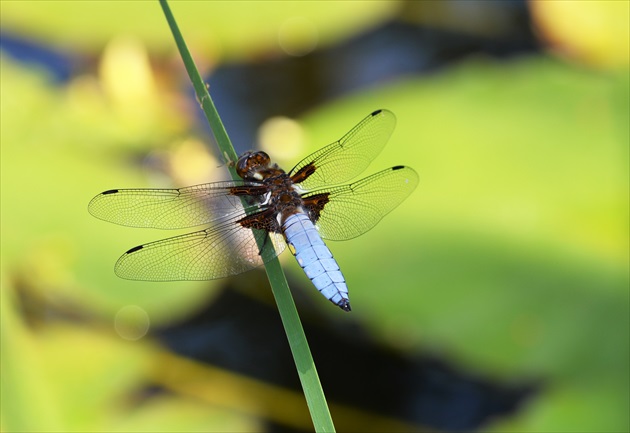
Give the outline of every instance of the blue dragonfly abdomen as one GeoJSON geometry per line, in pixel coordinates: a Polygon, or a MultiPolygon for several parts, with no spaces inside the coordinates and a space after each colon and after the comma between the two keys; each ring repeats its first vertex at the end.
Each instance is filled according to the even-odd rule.
{"type": "Polygon", "coordinates": [[[322,239],[313,223],[305,213],[296,213],[288,217],[283,224],[283,230],[288,244],[298,263],[315,286],[326,298],[346,311],[351,311],[348,296],[348,289],[343,275],[331,252],[322,239]]]}

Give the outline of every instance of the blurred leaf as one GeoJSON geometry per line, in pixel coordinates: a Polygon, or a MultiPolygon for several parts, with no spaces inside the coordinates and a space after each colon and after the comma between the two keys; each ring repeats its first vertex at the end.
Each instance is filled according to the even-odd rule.
{"type": "MultiPolygon", "coordinates": [[[[615,388],[585,386],[569,384],[553,387],[535,401],[528,402],[523,412],[516,419],[497,421],[482,429],[491,432],[504,432],[509,431],[520,432],[527,431],[534,432],[547,431],[570,432],[626,432],[630,426],[627,418],[619,415],[627,412],[629,402],[626,394],[616,392],[615,388]]],[[[601,385],[614,385],[607,383],[601,385]]]]}
{"type": "MultiPolygon", "coordinates": [[[[396,164],[410,165],[420,173],[419,189],[370,233],[349,242],[330,245],[348,280],[355,316],[370,318],[372,328],[386,340],[405,347],[419,346],[437,352],[444,352],[475,369],[504,379],[529,378],[556,380],[561,393],[569,392],[562,386],[592,387],[587,406],[628,400],[630,335],[628,299],[628,74],[606,75],[574,69],[547,59],[532,58],[504,64],[473,61],[435,77],[405,81],[349,99],[311,115],[307,123],[313,149],[332,141],[353,125],[347,121],[377,108],[391,108],[398,116],[398,126],[389,145],[365,174],[396,164]]],[[[605,425],[623,428],[628,418],[619,403],[601,409],[609,418],[605,425]]],[[[576,425],[569,418],[583,409],[575,405],[574,411],[548,408],[557,418],[552,425],[576,425]]],[[[593,417],[591,428],[599,424],[593,417]]]]}
{"type": "MultiPolygon", "coordinates": [[[[295,1],[273,2],[250,1],[228,2],[173,2],[172,7],[186,38],[191,45],[195,56],[208,57],[242,58],[280,50],[279,37],[284,25],[297,17],[311,22],[320,43],[326,45],[354,34],[386,20],[397,10],[399,3],[389,0],[383,1],[340,2],[303,2],[295,1]],[[347,19],[350,13],[353,20],[347,19]]],[[[142,39],[152,51],[172,51],[173,47],[172,39],[157,2],[45,2],[18,1],[2,3],[1,23],[4,31],[26,35],[32,38],[69,49],[93,52],[102,49],[109,40],[120,34],[132,35],[142,39]]]]}

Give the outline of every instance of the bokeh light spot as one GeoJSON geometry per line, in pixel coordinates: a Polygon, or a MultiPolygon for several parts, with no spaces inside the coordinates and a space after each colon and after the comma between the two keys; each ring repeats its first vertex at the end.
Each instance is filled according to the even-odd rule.
{"type": "Polygon", "coordinates": [[[190,185],[218,180],[217,176],[223,175],[223,172],[216,169],[220,164],[209,152],[205,145],[197,139],[193,138],[187,138],[176,145],[171,154],[169,162],[171,174],[178,184],[185,185],[190,185]]]}
{"type": "Polygon", "coordinates": [[[260,127],[258,133],[258,139],[261,149],[272,155],[283,162],[294,158],[301,154],[304,146],[304,132],[302,126],[296,121],[286,117],[278,116],[267,119],[260,127]]]}
{"type": "Polygon", "coordinates": [[[155,86],[147,51],[142,42],[134,38],[124,37],[118,37],[109,42],[104,51],[100,66],[100,75],[104,89],[109,97],[115,102],[121,105],[134,104],[141,104],[151,101],[152,95],[155,91],[155,86]]]}
{"type": "Polygon", "coordinates": [[[319,33],[317,28],[313,22],[306,18],[297,16],[290,18],[283,22],[278,31],[278,42],[282,50],[287,54],[294,56],[302,56],[307,54],[314,50],[317,46],[319,38],[319,33]]]}
{"type": "Polygon", "coordinates": [[[141,307],[134,305],[128,305],[121,308],[116,314],[114,320],[114,327],[119,336],[127,340],[135,341],[145,336],[149,329],[150,325],[150,319],[148,313],[141,307]]]}

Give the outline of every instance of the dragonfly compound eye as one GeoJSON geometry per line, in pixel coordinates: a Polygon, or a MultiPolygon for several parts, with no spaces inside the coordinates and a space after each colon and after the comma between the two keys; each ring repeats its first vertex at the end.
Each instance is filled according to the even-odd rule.
{"type": "Polygon", "coordinates": [[[270,163],[270,159],[269,155],[262,151],[255,152],[247,152],[240,157],[236,164],[237,174],[244,179],[253,177],[255,173],[263,168],[266,168],[270,163]]]}

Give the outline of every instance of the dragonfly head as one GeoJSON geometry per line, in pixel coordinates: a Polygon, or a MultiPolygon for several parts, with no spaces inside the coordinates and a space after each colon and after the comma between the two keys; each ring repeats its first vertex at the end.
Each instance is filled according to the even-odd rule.
{"type": "Polygon", "coordinates": [[[236,165],[236,170],[238,175],[245,180],[255,180],[259,181],[270,175],[270,172],[274,172],[278,170],[278,168],[275,164],[272,166],[270,158],[268,154],[262,151],[257,151],[255,152],[247,152],[240,156],[236,165]]]}

